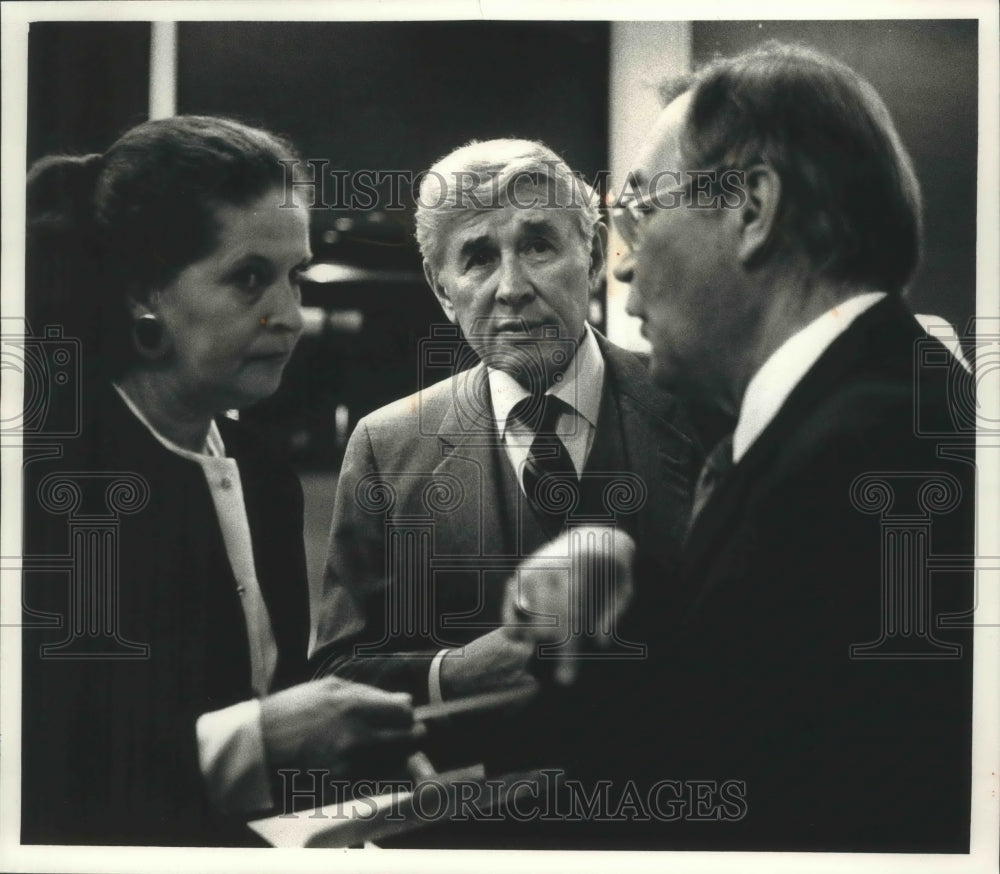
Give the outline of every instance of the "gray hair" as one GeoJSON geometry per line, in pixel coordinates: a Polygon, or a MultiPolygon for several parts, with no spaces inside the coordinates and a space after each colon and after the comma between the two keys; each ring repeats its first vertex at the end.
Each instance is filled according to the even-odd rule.
{"type": "Polygon", "coordinates": [[[438,267],[448,224],[469,209],[494,209],[514,205],[529,206],[511,195],[518,184],[526,180],[536,184],[547,183],[546,195],[532,203],[548,208],[568,208],[573,210],[582,242],[589,246],[600,218],[597,196],[592,187],[570,169],[558,154],[542,142],[518,139],[503,138],[480,142],[474,140],[438,160],[426,173],[421,183],[417,200],[416,221],[416,237],[422,256],[433,267],[438,267]]]}

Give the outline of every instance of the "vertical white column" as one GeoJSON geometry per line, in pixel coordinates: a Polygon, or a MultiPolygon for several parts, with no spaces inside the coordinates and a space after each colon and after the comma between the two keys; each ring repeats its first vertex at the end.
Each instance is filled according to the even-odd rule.
{"type": "MultiPolygon", "coordinates": [[[[613,185],[621,185],[631,161],[645,140],[660,110],[658,87],[662,80],[689,72],[691,65],[691,22],[633,21],[612,23],[610,45],[609,134],[610,171],[613,185]]],[[[610,340],[627,348],[642,351],[648,350],[648,344],[639,333],[637,321],[624,313],[628,287],[614,279],[610,271],[621,258],[622,242],[612,230],[609,246],[609,269],[607,303],[607,327],[610,340]]]]}
{"type": "Polygon", "coordinates": [[[149,115],[151,119],[169,117],[176,114],[177,31],[176,22],[162,21],[153,21],[151,27],[150,75],[149,82],[149,115]]]}

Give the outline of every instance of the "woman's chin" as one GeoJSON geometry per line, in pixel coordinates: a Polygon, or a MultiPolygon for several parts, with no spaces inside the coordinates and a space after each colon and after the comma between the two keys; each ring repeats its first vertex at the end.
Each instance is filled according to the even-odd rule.
{"type": "Polygon", "coordinates": [[[245,409],[263,401],[272,396],[280,388],[281,376],[280,372],[275,376],[260,376],[243,381],[225,396],[223,409],[245,409]]]}

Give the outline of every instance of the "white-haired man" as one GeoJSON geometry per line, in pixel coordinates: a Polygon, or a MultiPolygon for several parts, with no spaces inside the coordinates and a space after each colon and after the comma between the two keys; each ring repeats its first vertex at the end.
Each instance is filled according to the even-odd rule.
{"type": "MultiPolygon", "coordinates": [[[[447,317],[477,354],[463,371],[457,338],[429,349],[426,363],[459,360],[448,377],[361,420],[349,441],[338,486],[317,640],[322,669],[435,701],[529,681],[533,646],[512,640],[499,629],[504,582],[521,560],[569,525],[595,520],[625,529],[666,567],[672,564],[682,539],[700,454],[686,415],[675,398],[655,388],[640,358],[613,345],[586,323],[591,296],[604,278],[607,233],[591,191],[550,148],[533,141],[502,139],[465,145],[439,161],[422,180],[416,220],[425,274],[447,317]]],[[[638,653],[622,640],[619,654],[638,653]]]]}

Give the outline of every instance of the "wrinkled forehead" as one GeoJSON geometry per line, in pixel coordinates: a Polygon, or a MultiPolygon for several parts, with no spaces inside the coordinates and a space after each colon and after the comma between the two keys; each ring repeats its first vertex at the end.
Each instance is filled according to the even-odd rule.
{"type": "Polygon", "coordinates": [[[554,206],[546,203],[544,186],[529,186],[518,190],[516,201],[503,206],[478,209],[456,209],[444,232],[446,239],[444,250],[445,258],[451,258],[474,245],[501,247],[540,237],[556,242],[574,241],[581,238],[579,207],[554,206]]]}

